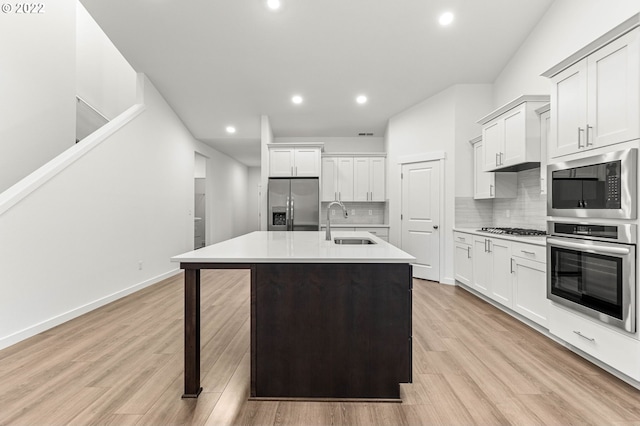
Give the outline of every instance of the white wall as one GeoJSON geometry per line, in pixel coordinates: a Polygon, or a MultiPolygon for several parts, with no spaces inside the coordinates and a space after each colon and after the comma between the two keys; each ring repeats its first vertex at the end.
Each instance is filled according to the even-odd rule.
{"type": "Polygon", "coordinates": [[[2,14],[0,21],[0,55],[1,61],[0,96],[0,193],[75,143],[75,2],[57,1],[46,3],[46,13],[36,15],[2,14]]]}
{"type": "Polygon", "coordinates": [[[457,180],[461,182],[461,187],[472,179],[471,161],[466,168],[464,162],[469,156],[465,143],[480,132],[480,127],[474,122],[487,113],[487,109],[491,103],[491,85],[457,85],[445,90],[390,119],[385,142],[387,154],[387,194],[389,201],[390,243],[400,246],[401,238],[401,182],[400,177],[401,165],[397,163],[403,157],[441,151],[445,151],[444,192],[442,196],[445,214],[440,223],[440,230],[444,243],[444,249],[441,253],[440,272],[441,282],[453,283],[453,243],[452,234],[455,221],[455,195],[466,190],[458,188],[457,180]],[[456,157],[456,151],[459,147],[465,150],[460,165],[456,157]]]}
{"type": "Polygon", "coordinates": [[[136,98],[136,73],[129,64],[115,47],[110,40],[78,0],[76,6],[76,92],[78,96],[108,119],[111,120],[131,106],[135,104],[136,98]]]}
{"type": "Polygon", "coordinates": [[[640,0],[556,0],[495,81],[494,86],[494,106],[498,107],[523,94],[550,94],[550,84],[548,79],[539,75],[640,11],[640,0]]]}
{"type": "Polygon", "coordinates": [[[208,213],[207,230],[207,244],[215,243],[247,233],[247,214],[248,168],[243,164],[236,161],[230,157],[217,151],[205,144],[198,141],[198,152],[208,157],[207,162],[207,209],[208,213]]]}
{"type": "Polygon", "coordinates": [[[364,136],[362,137],[276,137],[274,143],[291,143],[320,142],[324,143],[324,153],[345,152],[384,152],[384,137],[370,137],[364,136]]]}
{"type": "Polygon", "coordinates": [[[247,204],[247,232],[250,232],[260,230],[260,223],[261,211],[260,209],[263,191],[262,192],[261,167],[250,167],[248,170],[248,176],[247,195],[248,199],[247,204]]]}
{"type": "Polygon", "coordinates": [[[456,93],[455,116],[455,141],[456,145],[455,154],[455,197],[473,197],[474,180],[473,165],[473,149],[469,141],[483,133],[481,127],[476,121],[493,110],[492,102],[493,88],[492,84],[477,84],[475,85],[461,85],[455,86],[456,93]]]}
{"type": "Polygon", "coordinates": [[[226,197],[223,201],[209,206],[213,222],[220,225],[210,233],[211,241],[217,241],[246,232],[246,220],[242,213],[246,208],[246,167],[194,139],[149,81],[145,80],[145,111],[0,216],[0,295],[0,348],[4,347],[152,283],[177,271],[178,265],[169,261],[169,257],[193,249],[193,223],[195,151],[208,156],[207,180],[212,189],[211,194],[226,197]]]}
{"type": "MultiPolygon", "coordinates": [[[[261,187],[267,192],[269,173],[269,155],[268,144],[273,143],[274,137],[268,116],[264,115],[261,118],[261,187]]],[[[263,212],[260,221],[260,228],[263,232],[267,230],[267,216],[268,202],[266,194],[262,198],[260,211],[263,212]]]]}

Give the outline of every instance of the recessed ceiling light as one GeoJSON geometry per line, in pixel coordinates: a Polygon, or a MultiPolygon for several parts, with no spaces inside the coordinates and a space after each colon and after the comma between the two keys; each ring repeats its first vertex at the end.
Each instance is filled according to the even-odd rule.
{"type": "Polygon", "coordinates": [[[267,3],[267,5],[270,9],[275,10],[279,9],[281,5],[281,4],[280,0],[268,0],[267,3]]]}
{"type": "Polygon", "coordinates": [[[232,134],[236,133],[236,128],[233,126],[227,126],[226,128],[226,132],[230,134],[232,134]]]}
{"type": "Polygon", "coordinates": [[[444,26],[448,26],[449,25],[453,22],[454,18],[454,16],[452,12],[444,12],[444,13],[440,15],[439,20],[440,25],[444,26]]]}
{"type": "Polygon", "coordinates": [[[358,97],[357,95],[356,102],[359,104],[363,104],[367,102],[367,97],[364,95],[359,95],[358,97]]]}
{"type": "Polygon", "coordinates": [[[294,104],[301,104],[303,102],[303,98],[299,95],[296,95],[291,98],[293,99],[291,99],[294,104]]]}

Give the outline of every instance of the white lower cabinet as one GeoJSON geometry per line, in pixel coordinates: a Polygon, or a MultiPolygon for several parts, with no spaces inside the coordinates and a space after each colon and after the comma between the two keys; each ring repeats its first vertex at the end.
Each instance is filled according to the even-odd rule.
{"type": "Polygon", "coordinates": [[[355,229],[358,231],[368,232],[374,235],[383,240],[388,242],[389,230],[388,228],[384,227],[378,227],[370,228],[360,227],[355,229]]]}
{"type": "Polygon", "coordinates": [[[549,320],[549,332],[571,345],[636,380],[640,380],[640,341],[626,335],[621,332],[607,327],[589,318],[583,317],[551,302],[549,320]]]}
{"type": "Polygon", "coordinates": [[[513,243],[511,263],[513,296],[512,309],[516,312],[534,322],[546,328],[548,327],[548,318],[549,302],[546,296],[546,269],[545,256],[546,248],[541,246],[536,246],[528,244],[513,243]]]}
{"type": "Polygon", "coordinates": [[[472,244],[473,242],[473,235],[469,234],[454,232],[454,271],[455,269],[454,279],[466,285],[472,286],[473,278],[473,254],[472,256],[473,248],[472,244]]]}
{"type": "Polygon", "coordinates": [[[473,241],[473,283],[472,288],[506,306],[511,308],[511,279],[510,266],[511,246],[509,241],[495,238],[488,238],[475,235],[473,241]]]}

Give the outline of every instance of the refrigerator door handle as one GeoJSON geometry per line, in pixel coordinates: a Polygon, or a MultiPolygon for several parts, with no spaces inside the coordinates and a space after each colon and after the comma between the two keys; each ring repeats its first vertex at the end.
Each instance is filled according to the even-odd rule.
{"type": "Polygon", "coordinates": [[[291,209],[291,225],[289,230],[293,231],[294,225],[294,216],[295,210],[294,203],[294,199],[295,198],[291,197],[291,205],[290,203],[291,209]]]}
{"type": "Polygon", "coordinates": [[[288,195],[286,198],[285,221],[286,229],[288,231],[290,227],[290,198],[288,195]]]}

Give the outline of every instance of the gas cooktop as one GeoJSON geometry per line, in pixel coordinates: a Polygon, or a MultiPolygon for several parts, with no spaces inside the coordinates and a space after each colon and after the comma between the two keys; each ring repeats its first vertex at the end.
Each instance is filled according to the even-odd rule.
{"type": "Polygon", "coordinates": [[[533,229],[520,228],[498,227],[483,227],[478,231],[491,233],[496,234],[501,234],[523,236],[543,236],[547,235],[546,231],[533,229]]]}

